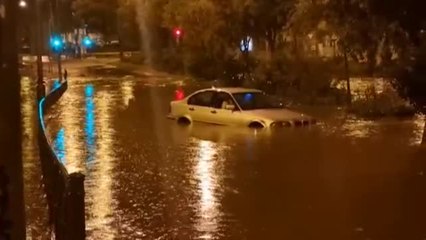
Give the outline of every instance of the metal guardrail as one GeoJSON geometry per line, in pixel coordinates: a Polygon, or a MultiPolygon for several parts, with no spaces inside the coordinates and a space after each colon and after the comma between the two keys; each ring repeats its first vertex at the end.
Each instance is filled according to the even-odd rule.
{"type": "Polygon", "coordinates": [[[51,91],[48,95],[40,100],[38,105],[39,133],[39,150],[43,176],[43,182],[49,207],[50,223],[54,230],[56,239],[61,240],[80,240],[85,239],[85,227],[84,180],[85,176],[80,173],[75,173],[69,174],[66,169],[58,159],[45,132],[44,114],[50,107],[56,103],[67,89],[68,85],[67,81],[64,82],[51,91]]]}

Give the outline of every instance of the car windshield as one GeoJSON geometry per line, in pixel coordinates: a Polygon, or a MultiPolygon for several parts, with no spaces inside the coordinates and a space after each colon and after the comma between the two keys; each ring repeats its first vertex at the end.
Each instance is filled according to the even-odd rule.
{"type": "Polygon", "coordinates": [[[268,109],[283,108],[283,104],[277,99],[273,97],[269,96],[264,93],[260,92],[246,92],[242,93],[234,93],[233,96],[242,110],[268,109]]]}

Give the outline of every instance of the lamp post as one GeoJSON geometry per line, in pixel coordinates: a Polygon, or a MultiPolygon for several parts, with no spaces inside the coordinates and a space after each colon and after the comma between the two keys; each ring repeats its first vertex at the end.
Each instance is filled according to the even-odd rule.
{"type": "Polygon", "coordinates": [[[43,49],[43,23],[41,17],[41,9],[42,5],[41,0],[35,0],[35,7],[36,29],[37,27],[36,34],[36,44],[37,66],[37,98],[40,99],[44,97],[45,95],[45,86],[44,82],[43,65],[42,61],[43,49]]]}
{"type": "MultiPolygon", "coordinates": [[[[59,39],[55,40],[56,46],[53,46],[55,51],[53,51],[57,53],[57,60],[58,74],[58,78],[61,83],[62,79],[62,60],[61,58],[63,50],[63,41],[61,37],[61,42],[57,42],[59,41],[59,39]]],[[[61,29],[60,24],[60,13],[59,0],[56,0],[55,3],[55,16],[54,18],[55,32],[60,36],[61,29]]]]}
{"type": "Polygon", "coordinates": [[[61,57],[64,47],[64,42],[63,38],[59,35],[52,35],[50,41],[50,45],[52,52],[56,54],[57,58],[58,70],[58,75],[59,81],[62,81],[62,70],[61,57]]]}

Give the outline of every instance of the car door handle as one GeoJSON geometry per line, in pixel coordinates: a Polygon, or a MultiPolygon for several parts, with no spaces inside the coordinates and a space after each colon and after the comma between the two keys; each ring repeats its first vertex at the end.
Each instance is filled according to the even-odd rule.
{"type": "Polygon", "coordinates": [[[191,107],[192,108],[189,108],[190,111],[194,111],[195,109],[191,107]]]}
{"type": "Polygon", "coordinates": [[[211,112],[212,114],[216,114],[218,112],[216,110],[212,110],[211,112]]]}

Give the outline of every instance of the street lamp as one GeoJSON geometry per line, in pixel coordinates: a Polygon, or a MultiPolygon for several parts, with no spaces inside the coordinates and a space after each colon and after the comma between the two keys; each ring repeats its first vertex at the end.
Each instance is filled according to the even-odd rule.
{"type": "Polygon", "coordinates": [[[24,0],[20,0],[19,3],[19,7],[24,8],[28,7],[27,6],[27,2],[24,0]]]}

